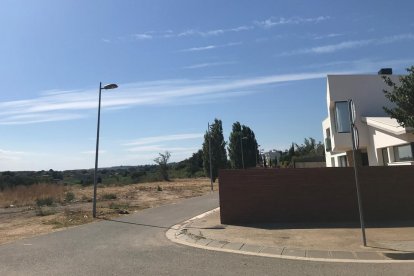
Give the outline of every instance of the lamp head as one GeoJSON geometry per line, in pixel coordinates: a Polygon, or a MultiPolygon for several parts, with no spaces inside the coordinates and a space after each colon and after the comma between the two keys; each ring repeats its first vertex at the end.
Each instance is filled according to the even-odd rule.
{"type": "Polygon", "coordinates": [[[118,85],[116,84],[108,84],[103,87],[102,88],[102,89],[106,89],[105,90],[118,88],[118,85]]]}

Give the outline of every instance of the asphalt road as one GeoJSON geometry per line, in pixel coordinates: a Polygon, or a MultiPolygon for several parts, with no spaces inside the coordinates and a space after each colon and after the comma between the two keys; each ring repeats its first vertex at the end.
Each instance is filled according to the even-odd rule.
{"type": "Polygon", "coordinates": [[[184,275],[414,275],[414,264],[372,264],[328,263],[290,260],[251,256],[204,250],[176,244],[169,241],[165,236],[167,228],[218,206],[218,194],[213,194],[205,196],[184,200],[176,204],[150,209],[112,221],[102,221],[11,243],[0,246],[0,275],[184,275]]]}

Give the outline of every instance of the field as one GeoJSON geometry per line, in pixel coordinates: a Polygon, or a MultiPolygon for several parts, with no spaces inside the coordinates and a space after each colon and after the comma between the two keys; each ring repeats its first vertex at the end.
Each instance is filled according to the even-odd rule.
{"type": "MultiPolygon", "coordinates": [[[[79,185],[36,184],[29,186],[18,186],[12,189],[6,189],[0,192],[0,244],[61,229],[72,226],[92,222],[92,206],[93,186],[83,187],[79,185]]],[[[191,179],[176,179],[169,182],[157,182],[134,184],[122,186],[98,186],[97,214],[100,219],[109,218],[135,212],[144,209],[175,202],[181,199],[203,195],[210,192],[210,181],[206,178],[191,179]]]]}

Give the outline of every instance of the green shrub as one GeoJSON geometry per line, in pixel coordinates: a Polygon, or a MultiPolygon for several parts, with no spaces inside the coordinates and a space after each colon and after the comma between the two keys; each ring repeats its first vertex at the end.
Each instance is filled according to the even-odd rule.
{"type": "Polygon", "coordinates": [[[108,193],[110,194],[104,194],[102,195],[102,199],[107,200],[113,200],[117,198],[117,195],[112,193],[108,193]]]}
{"type": "Polygon", "coordinates": [[[37,209],[36,210],[36,215],[39,216],[47,216],[51,215],[56,214],[57,210],[56,212],[55,208],[47,207],[42,206],[37,209]]]}
{"type": "Polygon", "coordinates": [[[70,192],[67,192],[65,196],[65,200],[66,202],[70,202],[74,200],[75,199],[75,195],[74,193],[69,191],[70,192]]]}
{"type": "Polygon", "coordinates": [[[112,202],[109,204],[109,208],[112,209],[127,209],[129,208],[129,204],[127,203],[116,203],[112,202]]]}
{"type": "Polygon", "coordinates": [[[49,206],[53,205],[54,201],[55,201],[53,197],[46,197],[44,198],[40,198],[36,199],[36,205],[40,207],[43,206],[49,206]]]}

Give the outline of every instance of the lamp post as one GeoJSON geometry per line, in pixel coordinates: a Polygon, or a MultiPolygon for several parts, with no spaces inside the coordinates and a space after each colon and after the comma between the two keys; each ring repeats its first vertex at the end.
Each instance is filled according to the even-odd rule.
{"type": "Polygon", "coordinates": [[[241,146],[242,163],[243,170],[244,168],[245,170],[244,160],[243,145],[243,140],[246,140],[247,138],[248,137],[244,137],[240,136],[241,146]]]}
{"type": "Polygon", "coordinates": [[[97,129],[96,150],[95,159],[94,180],[93,202],[93,218],[96,218],[96,206],[97,186],[97,178],[98,160],[99,140],[100,123],[100,119],[101,99],[101,92],[104,88],[104,90],[114,89],[118,87],[116,84],[109,84],[102,87],[102,83],[100,81],[99,90],[99,97],[98,112],[97,129]]]}
{"type": "Polygon", "coordinates": [[[212,170],[212,162],[211,145],[211,129],[209,123],[208,124],[208,128],[209,144],[209,156],[210,178],[211,188],[211,192],[213,192],[213,187],[212,170]]]}

